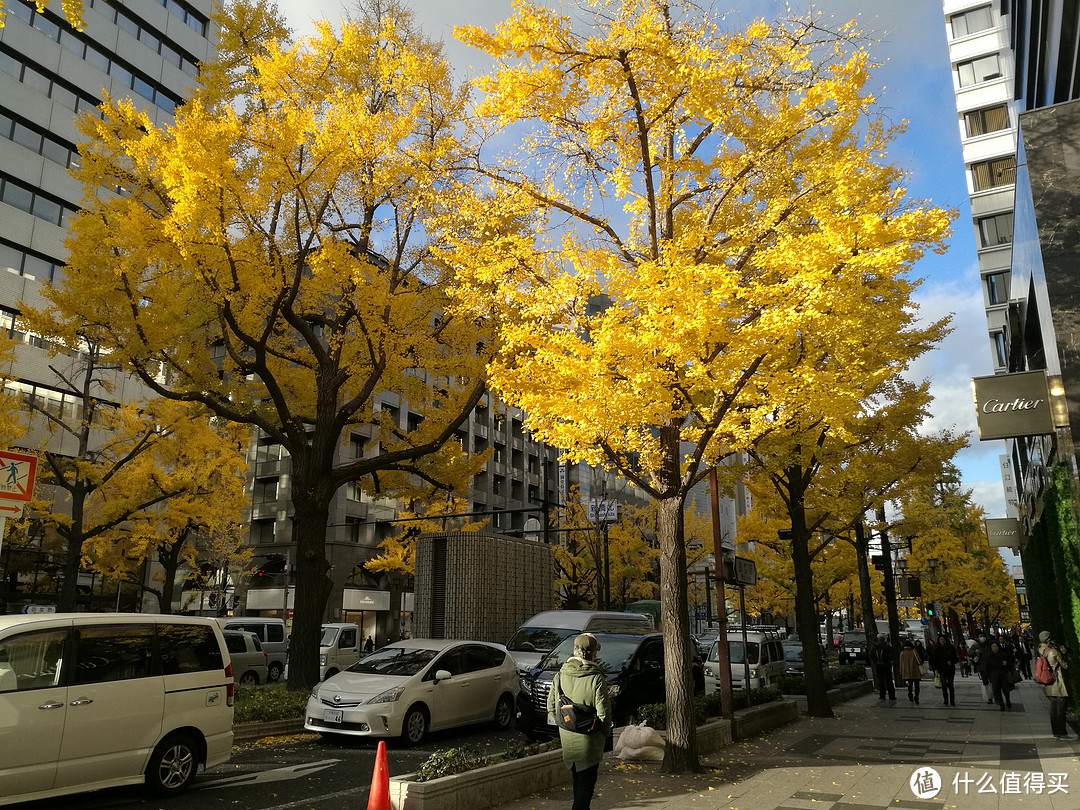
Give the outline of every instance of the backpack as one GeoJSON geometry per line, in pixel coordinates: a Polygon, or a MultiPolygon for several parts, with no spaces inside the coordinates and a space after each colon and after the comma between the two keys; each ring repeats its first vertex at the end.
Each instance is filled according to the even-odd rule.
{"type": "Polygon", "coordinates": [[[1050,667],[1046,659],[1045,652],[1037,657],[1034,673],[1034,679],[1039,684],[1045,686],[1055,683],[1057,676],[1055,672],[1050,667]]]}
{"type": "Polygon", "coordinates": [[[570,701],[562,692],[559,683],[559,677],[557,673],[552,684],[555,691],[555,713],[556,725],[560,728],[579,733],[589,733],[597,729],[599,722],[598,715],[594,707],[570,701]]]}

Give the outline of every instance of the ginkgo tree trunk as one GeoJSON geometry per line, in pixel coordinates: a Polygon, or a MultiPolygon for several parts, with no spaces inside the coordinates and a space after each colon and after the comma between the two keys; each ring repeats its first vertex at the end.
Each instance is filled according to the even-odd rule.
{"type": "Polygon", "coordinates": [[[883,158],[893,132],[873,117],[874,99],[865,89],[873,61],[852,42],[853,28],[825,31],[812,19],[788,19],[731,30],[687,1],[625,0],[595,5],[588,21],[524,2],[496,29],[460,28],[457,35],[495,58],[495,72],[480,81],[482,115],[511,137],[495,140],[475,170],[499,201],[458,212],[462,222],[488,222],[460,270],[458,294],[479,312],[498,314],[503,345],[490,370],[492,386],[529,415],[529,429],[572,459],[611,467],[657,501],[669,736],[664,768],[674,772],[698,767],[692,709],[683,508],[689,491],[727,454],[749,448],[774,425],[776,414],[810,409],[830,424],[857,410],[862,390],[889,375],[897,339],[912,325],[910,265],[928,248],[939,249],[949,214],[905,196],[900,172],[883,158]]]}
{"type": "Polygon", "coordinates": [[[105,101],[101,115],[82,118],[82,210],[74,221],[64,284],[47,290],[50,306],[44,315],[62,323],[77,323],[159,396],[200,403],[222,419],[250,426],[289,453],[296,593],[289,689],[308,690],[318,679],[318,639],[332,585],[325,546],[331,503],[340,487],[351,482],[385,497],[384,474],[406,471],[433,482],[469,473],[465,450],[451,438],[485,392],[484,365],[495,344],[479,316],[458,317],[449,296],[455,251],[436,252],[440,219],[476,192],[458,170],[467,159],[464,91],[454,86],[440,46],[423,37],[400,5],[379,3],[376,14],[337,29],[320,23],[314,36],[296,43],[265,3],[240,0],[220,16],[219,59],[200,70],[200,83],[169,126],[158,126],[128,101],[105,101]],[[395,424],[385,403],[417,415],[406,424],[395,424]],[[350,442],[363,447],[357,458],[340,450],[350,442]]]}

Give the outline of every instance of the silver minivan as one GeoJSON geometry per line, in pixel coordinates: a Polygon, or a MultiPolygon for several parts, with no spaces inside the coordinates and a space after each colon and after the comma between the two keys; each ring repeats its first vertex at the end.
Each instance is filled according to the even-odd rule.
{"type": "Polygon", "coordinates": [[[537,666],[543,658],[569,636],[587,632],[649,632],[655,630],[652,618],[646,614],[610,611],[554,610],[538,613],[521,625],[505,646],[514,659],[519,671],[526,672],[537,666]]]}
{"type": "Polygon", "coordinates": [[[288,653],[288,637],[284,620],[277,618],[247,617],[232,617],[224,621],[225,629],[254,633],[258,636],[262,650],[267,655],[267,680],[272,681],[279,681],[286,669],[288,653]]]}
{"type": "Polygon", "coordinates": [[[189,787],[200,765],[210,768],[227,762],[231,754],[234,686],[229,655],[218,622],[205,618],[157,615],[80,613],[0,616],[0,805],[142,782],[156,795],[171,796],[189,787]]]}

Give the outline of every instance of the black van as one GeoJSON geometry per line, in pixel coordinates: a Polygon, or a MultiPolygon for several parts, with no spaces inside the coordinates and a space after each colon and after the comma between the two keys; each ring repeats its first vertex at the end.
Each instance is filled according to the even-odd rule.
{"type": "MultiPolygon", "coordinates": [[[[621,726],[634,722],[641,705],[664,702],[666,693],[662,634],[655,632],[627,632],[623,633],[593,633],[600,645],[596,661],[605,672],[611,693],[616,725],[621,726]]],[[[574,636],[566,639],[541,660],[539,665],[521,676],[522,689],[519,695],[519,726],[529,738],[535,740],[551,738],[557,735],[557,727],[548,722],[547,699],[555,674],[573,653],[574,636]]],[[[692,674],[695,693],[704,693],[704,675],[699,656],[693,655],[692,660],[692,674]]]]}

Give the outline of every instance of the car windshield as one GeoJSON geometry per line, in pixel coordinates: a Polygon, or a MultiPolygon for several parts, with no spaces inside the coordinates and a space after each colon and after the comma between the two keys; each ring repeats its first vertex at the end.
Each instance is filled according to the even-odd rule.
{"type": "Polygon", "coordinates": [[[866,643],[866,636],[864,632],[848,632],[843,634],[842,639],[843,643],[866,643]]]}
{"type": "Polygon", "coordinates": [[[801,645],[784,645],[784,650],[785,660],[790,661],[802,661],[803,651],[801,645]]]}
{"type": "MultiPolygon", "coordinates": [[[[641,644],[641,637],[622,637],[606,636],[599,639],[600,647],[597,656],[597,663],[605,673],[620,672],[628,665],[632,657],[641,644]]],[[[563,642],[544,658],[540,665],[543,670],[553,671],[559,669],[573,653],[573,638],[567,638],[563,642]]]]}
{"type": "Polygon", "coordinates": [[[508,650],[512,652],[534,652],[546,654],[576,631],[562,628],[522,627],[514,635],[506,645],[508,650]]]}
{"type": "Polygon", "coordinates": [[[338,632],[338,628],[323,628],[321,632],[320,646],[324,647],[335,646],[338,632]]]}
{"type": "Polygon", "coordinates": [[[386,647],[365,657],[350,666],[347,671],[357,673],[400,676],[411,676],[419,672],[439,654],[439,650],[415,648],[386,647]]]}
{"type": "MultiPolygon", "coordinates": [[[[753,665],[758,663],[759,651],[759,644],[756,642],[747,642],[748,657],[744,662],[743,647],[743,642],[739,640],[728,639],[728,644],[731,664],[739,664],[748,663],[753,665]]],[[[718,651],[719,649],[717,640],[713,645],[710,651],[709,661],[716,663],[719,661],[718,651]]]]}

